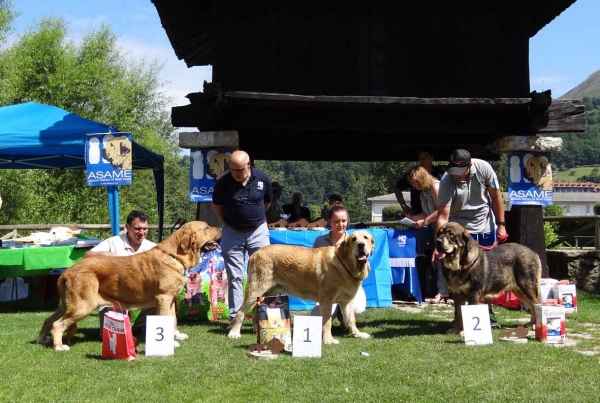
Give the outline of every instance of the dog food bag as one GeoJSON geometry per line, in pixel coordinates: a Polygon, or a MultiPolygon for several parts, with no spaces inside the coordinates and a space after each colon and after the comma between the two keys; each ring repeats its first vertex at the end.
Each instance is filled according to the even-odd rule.
{"type": "Polygon", "coordinates": [[[202,254],[201,260],[198,266],[191,269],[188,274],[185,287],[179,292],[178,301],[177,319],[183,321],[215,321],[219,319],[229,319],[229,313],[227,301],[228,284],[222,256],[219,248],[217,250],[202,254]]]}
{"type": "Polygon", "coordinates": [[[289,311],[289,299],[287,295],[279,295],[275,296],[268,296],[257,298],[258,332],[258,344],[265,344],[275,338],[279,339],[284,345],[286,351],[291,351],[292,336],[291,329],[291,323],[289,311]]]}
{"type": "Polygon", "coordinates": [[[558,303],[564,305],[566,313],[570,313],[577,312],[577,307],[576,284],[566,284],[563,282],[558,282],[553,285],[553,294],[555,299],[558,300],[558,303]]]}
{"type": "Polygon", "coordinates": [[[566,323],[565,320],[565,308],[563,305],[548,301],[547,303],[537,304],[535,307],[536,311],[535,340],[547,343],[548,344],[563,344],[565,340],[566,323]]]}

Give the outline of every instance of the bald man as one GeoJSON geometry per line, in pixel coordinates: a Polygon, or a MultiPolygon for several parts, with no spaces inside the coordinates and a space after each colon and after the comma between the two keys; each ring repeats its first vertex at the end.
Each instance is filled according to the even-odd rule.
{"type": "Polygon", "coordinates": [[[266,211],[271,203],[272,193],[272,184],[267,174],[251,166],[250,157],[245,151],[237,150],[231,154],[229,165],[230,170],[217,179],[213,195],[213,209],[223,224],[222,231],[221,248],[228,280],[228,300],[230,324],[227,328],[228,331],[243,301],[243,282],[245,266],[245,255],[247,251],[249,257],[261,247],[269,244],[269,233],[266,220],[266,211]]]}

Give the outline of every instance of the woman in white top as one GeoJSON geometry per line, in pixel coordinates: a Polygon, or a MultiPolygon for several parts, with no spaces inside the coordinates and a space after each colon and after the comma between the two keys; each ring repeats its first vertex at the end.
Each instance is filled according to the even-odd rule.
{"type": "MultiPolygon", "coordinates": [[[[439,186],[439,180],[430,174],[426,169],[421,166],[417,166],[410,171],[407,176],[410,185],[416,189],[420,190],[421,205],[423,212],[408,217],[415,221],[414,227],[419,228],[427,227],[429,232],[429,244],[431,248],[435,248],[435,228],[438,212],[437,202],[439,186]]],[[[443,300],[447,302],[449,295],[449,290],[447,280],[443,274],[440,261],[437,265],[437,295],[429,302],[434,304],[439,303],[443,300]]]]}
{"type": "MultiPolygon", "coordinates": [[[[322,235],[316,238],[313,244],[313,248],[332,246],[336,246],[342,242],[347,234],[346,230],[348,223],[348,212],[341,202],[334,202],[329,208],[327,224],[332,229],[328,234],[322,235]]],[[[355,315],[362,314],[366,308],[366,295],[361,285],[358,289],[356,295],[353,300],[355,315]]],[[[332,318],[337,317],[343,327],[344,325],[343,318],[340,310],[336,303],[332,308],[332,318]]],[[[317,316],[320,314],[318,308],[318,303],[310,314],[317,316]]]]}

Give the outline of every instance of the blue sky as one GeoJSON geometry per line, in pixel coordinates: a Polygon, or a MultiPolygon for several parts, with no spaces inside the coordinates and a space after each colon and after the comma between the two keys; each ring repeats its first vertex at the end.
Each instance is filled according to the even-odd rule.
{"type": "MultiPolygon", "coordinates": [[[[211,67],[199,67],[187,68],[184,62],[177,59],[158,17],[156,9],[150,0],[13,0],[15,11],[22,14],[14,21],[18,32],[23,32],[41,18],[52,16],[63,16],[69,23],[70,34],[75,40],[92,26],[97,26],[103,21],[111,24],[113,31],[119,35],[119,45],[132,58],[156,59],[165,63],[162,73],[162,79],[170,83],[163,89],[175,98],[175,105],[189,105],[185,95],[190,92],[201,92],[204,80],[211,81],[211,67]]],[[[557,98],[583,81],[594,72],[600,69],[600,0],[577,0],[575,3],[539,32],[530,42],[530,74],[531,90],[541,91],[551,89],[553,98],[557,98]]]]}

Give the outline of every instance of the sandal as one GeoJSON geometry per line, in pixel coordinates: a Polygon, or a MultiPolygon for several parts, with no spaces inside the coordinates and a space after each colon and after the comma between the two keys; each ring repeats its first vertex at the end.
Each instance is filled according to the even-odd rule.
{"type": "Polygon", "coordinates": [[[449,295],[444,295],[438,294],[433,298],[431,299],[429,303],[432,304],[442,304],[440,303],[448,304],[448,301],[449,295]]]}

